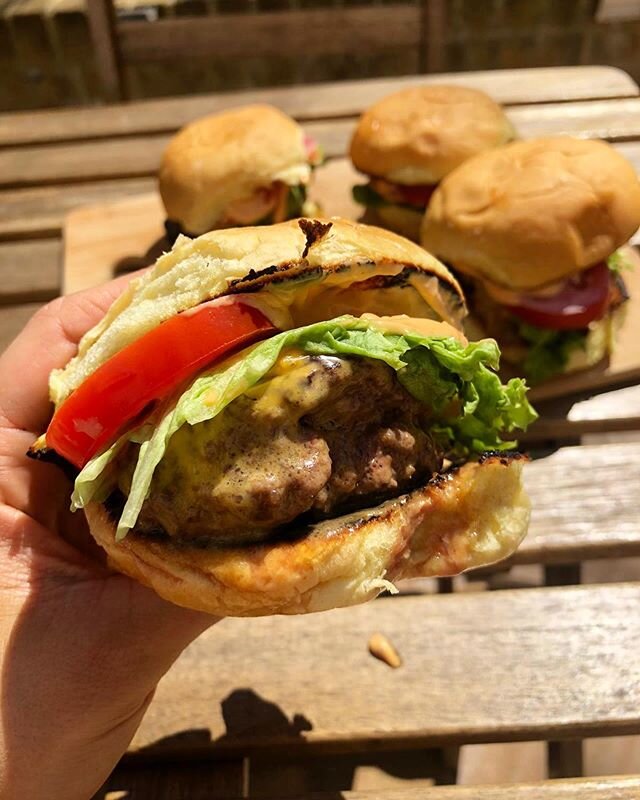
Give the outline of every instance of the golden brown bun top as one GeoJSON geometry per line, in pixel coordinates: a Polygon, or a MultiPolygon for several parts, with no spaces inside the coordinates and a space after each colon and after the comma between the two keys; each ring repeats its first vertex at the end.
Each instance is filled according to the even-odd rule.
{"type": "Polygon", "coordinates": [[[230,203],[250,197],[256,189],[268,186],[277,179],[292,185],[307,182],[310,174],[301,127],[286,114],[269,105],[250,105],[200,119],[186,126],[171,140],[164,153],[159,174],[159,188],[169,219],[177,222],[190,234],[200,234],[212,230],[230,203]]]}
{"type": "Polygon", "coordinates": [[[433,195],[423,223],[421,238],[424,246],[456,268],[506,287],[527,290],[556,281],[605,259],[630,238],[640,224],[640,184],[632,164],[605,142],[558,137],[518,142],[477,156],[464,164],[444,180],[433,195]]]}
{"type": "Polygon", "coordinates": [[[411,88],[392,94],[370,107],[361,117],[351,142],[350,155],[355,167],[362,172],[402,184],[435,184],[464,161],[478,153],[505,143],[514,137],[514,131],[502,108],[483,92],[470,88],[435,85],[411,88]]]}
{"type": "MultiPolygon", "coordinates": [[[[160,257],[154,266],[129,284],[101,321],[81,339],[76,356],[62,369],[53,371],[50,380],[51,399],[58,405],[84,380],[112,355],[174,315],[212,299],[233,293],[268,294],[288,281],[293,288],[287,292],[276,292],[279,305],[285,311],[306,298],[314,310],[322,299],[320,292],[341,289],[383,276],[399,276],[409,270],[405,280],[415,292],[405,292],[407,305],[415,294],[442,319],[458,324],[465,309],[461,287],[445,266],[418,245],[388,231],[339,218],[325,220],[293,220],[275,225],[218,230],[193,239],[179,237],[171,251],[160,257]]],[[[294,318],[279,327],[298,327],[294,318]]],[[[387,313],[411,313],[412,307],[408,307],[387,313]]],[[[376,309],[367,308],[340,313],[359,313],[376,309]]],[[[321,317],[328,320],[337,314],[321,317]]]]}

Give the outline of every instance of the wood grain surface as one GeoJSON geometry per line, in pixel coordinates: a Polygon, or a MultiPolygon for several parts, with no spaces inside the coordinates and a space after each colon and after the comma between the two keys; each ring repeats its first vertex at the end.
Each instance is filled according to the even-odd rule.
{"type": "MultiPolygon", "coordinates": [[[[636,800],[640,794],[640,778],[633,776],[594,778],[571,780],[546,781],[533,783],[486,786],[436,786],[429,788],[411,788],[383,791],[373,790],[364,792],[354,791],[347,791],[341,794],[342,800],[419,800],[423,797],[427,800],[516,800],[605,800],[636,800]]],[[[317,795],[313,800],[329,800],[329,795],[317,795]]]]}
{"type": "MultiPolygon", "coordinates": [[[[128,178],[153,175],[157,171],[162,153],[170,137],[166,132],[66,143],[38,144],[0,149],[0,187],[17,188],[43,184],[84,182],[117,178],[128,178]]],[[[509,114],[521,137],[568,134],[591,138],[605,138],[613,141],[640,139],[640,97],[613,101],[606,100],[572,104],[570,110],[564,102],[545,106],[527,105],[512,109],[509,114]]],[[[347,150],[356,118],[307,121],[304,126],[306,131],[320,142],[328,158],[342,157],[347,150]]]]}
{"type": "Polygon", "coordinates": [[[123,180],[113,179],[96,182],[51,186],[41,186],[15,190],[0,191],[0,247],[4,240],[29,239],[46,237],[60,237],[65,218],[68,212],[78,207],[111,201],[142,194],[155,190],[156,184],[155,178],[132,178],[123,180]]]}
{"type": "MultiPolygon", "coordinates": [[[[349,791],[342,793],[343,800],[418,800],[423,797],[429,800],[512,800],[516,798],[524,800],[629,800],[637,798],[640,787],[640,779],[634,776],[621,776],[619,777],[537,782],[538,783],[485,786],[435,786],[430,788],[416,789],[410,788],[387,791],[374,790],[365,792],[349,791]]],[[[318,795],[314,800],[330,800],[327,796],[318,795]]]]}
{"type": "Polygon", "coordinates": [[[282,56],[284,41],[288,57],[319,55],[343,54],[351,48],[367,51],[417,48],[421,39],[421,9],[414,4],[403,3],[388,7],[334,8],[329,15],[325,9],[296,9],[256,15],[232,14],[199,18],[196,23],[188,18],[161,19],[141,32],[139,22],[122,22],[117,26],[123,60],[132,63],[181,58],[205,58],[215,52],[225,58],[246,58],[248,54],[266,57],[282,56]]]}
{"type": "Polygon", "coordinates": [[[62,266],[62,244],[58,238],[32,241],[6,243],[0,250],[0,284],[2,288],[0,295],[0,305],[50,300],[60,293],[62,266]]]}
{"type": "MultiPolygon", "coordinates": [[[[427,800],[533,800],[636,800],[640,794],[640,777],[630,776],[543,781],[502,785],[444,786],[409,786],[401,788],[371,788],[367,790],[353,791],[343,789],[316,791],[292,794],[286,765],[270,760],[264,767],[270,766],[273,779],[272,791],[265,791],[255,778],[253,760],[247,759],[245,794],[233,794],[234,783],[228,777],[229,767],[223,762],[203,763],[167,766],[160,764],[144,768],[119,768],[93,800],[202,800],[237,797],[301,800],[312,797],[316,800],[427,800]]],[[[319,760],[314,773],[326,774],[334,771],[336,758],[319,760]]]]}
{"type": "Polygon", "coordinates": [[[42,307],[42,303],[33,302],[7,306],[0,308],[0,351],[3,351],[18,334],[37,310],[42,307]]]}
{"type": "Polygon", "coordinates": [[[545,458],[534,461],[525,468],[525,484],[532,500],[532,514],[529,533],[513,558],[513,563],[551,563],[574,562],[595,558],[640,556],[640,515],[638,511],[638,493],[640,489],[640,452],[635,442],[615,445],[566,447],[545,458]]]}
{"type": "Polygon", "coordinates": [[[111,279],[120,272],[144,266],[154,262],[158,255],[169,247],[164,237],[164,212],[159,195],[155,192],[122,200],[83,207],[71,212],[67,217],[64,232],[64,267],[62,290],[65,294],[89,288],[111,279]]]}
{"type": "Polygon", "coordinates": [[[488,92],[499,102],[507,104],[545,103],[632,97],[638,95],[638,88],[630,76],[617,68],[580,66],[431,75],[319,84],[312,86],[266,89],[220,94],[168,98],[102,107],[69,110],[65,109],[0,114],[0,146],[45,143],[171,132],[200,116],[247,103],[266,102],[274,104],[301,121],[356,116],[367,106],[394,91],[411,86],[433,83],[470,86],[488,92]]]}
{"type": "Polygon", "coordinates": [[[640,632],[640,585],[622,584],[613,586],[514,591],[380,599],[363,606],[304,617],[222,621],[188,648],[161,684],[131,747],[135,750],[155,746],[162,753],[250,753],[260,751],[301,752],[425,746],[448,743],[617,735],[640,731],[640,652],[636,646],[640,632]],[[403,658],[403,667],[394,671],[369,655],[366,641],[377,630],[388,636],[403,658]]]}
{"type": "Polygon", "coordinates": [[[231,761],[205,762],[163,763],[143,766],[133,765],[122,766],[115,770],[102,788],[94,796],[92,800],[216,800],[220,798],[247,798],[248,759],[241,759],[231,761]]]}

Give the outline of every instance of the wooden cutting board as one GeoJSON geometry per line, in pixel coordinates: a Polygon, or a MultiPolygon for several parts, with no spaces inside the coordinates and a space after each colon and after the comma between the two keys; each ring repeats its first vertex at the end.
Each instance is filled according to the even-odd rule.
{"type": "MultiPolygon", "coordinates": [[[[111,279],[121,273],[148,266],[168,247],[164,234],[164,211],[158,193],[150,193],[121,200],[78,208],[67,215],[64,228],[64,259],[63,292],[69,293],[89,288],[111,279]]],[[[624,324],[615,353],[608,364],[601,364],[594,368],[549,381],[531,392],[531,398],[539,402],[592,391],[600,391],[632,383],[640,383],[640,257],[630,248],[631,256],[639,266],[636,270],[625,274],[625,281],[631,295],[624,324]]],[[[362,208],[354,203],[351,196],[351,186],[363,180],[345,158],[330,162],[316,172],[311,197],[321,205],[324,215],[357,219],[362,208]]],[[[640,393],[638,414],[640,418],[640,393]]]]}
{"type": "MultiPolygon", "coordinates": [[[[125,199],[77,208],[66,216],[64,227],[64,256],[63,293],[67,294],[89,288],[111,279],[120,273],[150,265],[169,246],[164,237],[165,214],[159,195],[154,192],[125,199]]],[[[310,197],[321,205],[323,215],[357,219],[362,209],[351,198],[351,186],[363,180],[345,158],[331,161],[316,171],[310,197]]]]}

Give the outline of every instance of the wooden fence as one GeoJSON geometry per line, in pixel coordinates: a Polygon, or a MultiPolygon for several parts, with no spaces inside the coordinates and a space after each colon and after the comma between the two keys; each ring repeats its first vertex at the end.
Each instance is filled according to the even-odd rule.
{"type": "MultiPolygon", "coordinates": [[[[437,0],[263,0],[117,0],[117,46],[126,63],[122,69],[123,94],[131,99],[311,82],[414,73],[424,71],[452,71],[603,62],[621,67],[640,80],[640,20],[627,19],[602,22],[597,19],[599,0],[437,0]],[[442,8],[447,19],[443,32],[435,31],[430,14],[433,5],[442,8]],[[161,59],[182,40],[185,52],[176,62],[161,59]],[[188,17],[201,17],[198,37],[188,33],[188,17]]],[[[114,98],[101,79],[100,62],[90,37],[85,0],[0,0],[0,110],[94,103],[114,98]]]]}

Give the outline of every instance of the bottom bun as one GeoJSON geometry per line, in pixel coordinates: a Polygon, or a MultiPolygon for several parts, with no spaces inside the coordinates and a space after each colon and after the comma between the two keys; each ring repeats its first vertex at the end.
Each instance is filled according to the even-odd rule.
{"type": "Polygon", "coordinates": [[[426,486],[371,509],[313,525],[295,537],[264,544],[240,547],[203,547],[130,533],[122,542],[115,542],[115,522],[104,507],[93,502],[85,510],[94,538],[107,552],[111,566],[154,589],[160,596],[179,605],[221,616],[256,616],[272,614],[299,614],[358,604],[373,598],[385,589],[394,590],[393,581],[413,577],[450,576],[472,568],[488,565],[511,555],[526,533],[530,511],[529,500],[522,486],[521,473],[525,457],[515,454],[486,454],[481,460],[433,478],[426,486]]]}
{"type": "Polygon", "coordinates": [[[415,242],[419,242],[421,225],[425,210],[418,209],[414,210],[401,205],[386,204],[376,207],[369,207],[366,212],[363,221],[388,229],[415,242]]]}

